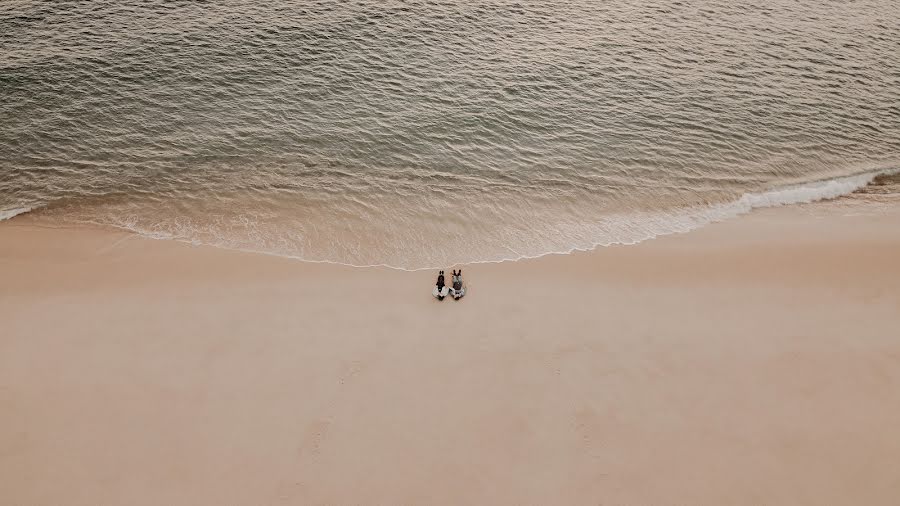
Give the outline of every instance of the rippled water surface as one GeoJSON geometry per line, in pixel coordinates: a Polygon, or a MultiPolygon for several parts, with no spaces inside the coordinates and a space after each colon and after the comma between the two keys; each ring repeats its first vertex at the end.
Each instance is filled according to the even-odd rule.
{"type": "Polygon", "coordinates": [[[806,2],[775,0],[757,5],[725,1],[424,2],[362,1],[248,2],[38,2],[0,2],[0,218],[30,209],[61,221],[109,224],[152,235],[317,260],[414,268],[517,257],[637,240],[692,227],[761,205],[829,196],[900,164],[900,1],[806,2]]]}

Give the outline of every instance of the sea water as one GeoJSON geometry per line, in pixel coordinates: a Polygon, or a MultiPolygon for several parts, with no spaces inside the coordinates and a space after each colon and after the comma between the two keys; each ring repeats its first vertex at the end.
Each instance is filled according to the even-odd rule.
{"type": "Polygon", "coordinates": [[[0,2],[0,220],[30,211],[58,223],[121,227],[144,235],[322,261],[412,269],[518,258],[638,241],[697,227],[762,206],[811,201],[847,193],[900,166],[900,1],[884,0],[846,2],[586,1],[398,2],[394,1],[54,2],[17,0],[0,2]]]}

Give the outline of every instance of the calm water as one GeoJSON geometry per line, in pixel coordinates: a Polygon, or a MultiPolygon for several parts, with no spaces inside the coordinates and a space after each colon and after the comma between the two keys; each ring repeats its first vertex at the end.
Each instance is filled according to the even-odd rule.
{"type": "Polygon", "coordinates": [[[694,227],[758,206],[837,195],[864,184],[873,173],[900,166],[900,1],[808,2],[773,0],[756,7],[727,1],[511,2],[274,1],[180,2],[41,2],[8,0],[0,3],[0,218],[31,208],[53,220],[114,225],[149,235],[318,260],[415,268],[510,258],[638,240],[694,227]]]}

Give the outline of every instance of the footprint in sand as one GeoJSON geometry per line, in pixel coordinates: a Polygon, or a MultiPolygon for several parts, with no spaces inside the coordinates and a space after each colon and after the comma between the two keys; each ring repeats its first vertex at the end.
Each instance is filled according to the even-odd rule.
{"type": "Polygon", "coordinates": [[[593,409],[587,408],[581,408],[574,414],[574,424],[575,430],[578,435],[580,440],[584,446],[585,452],[594,457],[594,435],[600,433],[600,426],[597,415],[593,409]]]}
{"type": "Polygon", "coordinates": [[[301,455],[308,455],[316,456],[320,454],[322,445],[328,434],[332,422],[328,419],[321,419],[313,422],[307,429],[306,434],[298,450],[301,455]]]}
{"type": "MultiPolygon", "coordinates": [[[[320,454],[324,442],[327,437],[332,424],[332,415],[315,421],[308,426],[304,437],[297,452],[303,455],[307,454],[315,456],[320,454]]],[[[345,367],[338,377],[339,384],[343,386],[347,384],[355,377],[363,371],[364,368],[362,360],[353,360],[345,367]]],[[[322,411],[326,413],[333,412],[333,405],[336,397],[332,397],[322,411]]]]}
{"type": "Polygon", "coordinates": [[[343,372],[339,377],[339,384],[344,385],[357,375],[363,371],[363,365],[361,360],[354,360],[346,367],[343,372]]]}

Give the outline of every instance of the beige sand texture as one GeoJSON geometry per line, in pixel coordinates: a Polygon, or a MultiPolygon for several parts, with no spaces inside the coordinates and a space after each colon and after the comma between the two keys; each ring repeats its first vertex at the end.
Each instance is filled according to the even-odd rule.
{"type": "Polygon", "coordinates": [[[524,261],[463,267],[470,291],[463,301],[436,301],[429,295],[435,273],[335,266],[147,239],[114,231],[47,227],[40,217],[23,216],[0,224],[0,504],[9,505],[510,504],[897,504],[900,486],[900,205],[860,209],[839,202],[766,210],[686,234],[625,246],[524,261]]]}

